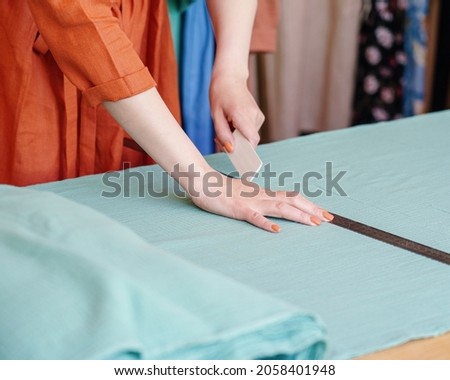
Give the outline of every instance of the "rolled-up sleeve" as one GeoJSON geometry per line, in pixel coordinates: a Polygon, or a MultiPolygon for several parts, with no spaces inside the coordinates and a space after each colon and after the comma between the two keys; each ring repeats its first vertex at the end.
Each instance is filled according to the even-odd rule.
{"type": "Polygon", "coordinates": [[[95,106],[104,101],[115,101],[132,96],[155,86],[156,84],[148,70],[133,47],[131,42],[121,28],[118,18],[114,16],[112,10],[113,0],[28,0],[29,6],[39,30],[60,68],[72,83],[81,90],[91,106],[95,106]]]}

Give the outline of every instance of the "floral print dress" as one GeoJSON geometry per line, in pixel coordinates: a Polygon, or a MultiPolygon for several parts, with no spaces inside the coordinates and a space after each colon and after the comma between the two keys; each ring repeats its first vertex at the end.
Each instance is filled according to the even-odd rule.
{"type": "Polygon", "coordinates": [[[370,10],[362,22],[359,39],[358,68],[353,111],[353,125],[367,123],[397,119],[402,117],[403,101],[403,77],[406,60],[404,49],[404,36],[405,22],[406,0],[370,0],[370,10]]]}

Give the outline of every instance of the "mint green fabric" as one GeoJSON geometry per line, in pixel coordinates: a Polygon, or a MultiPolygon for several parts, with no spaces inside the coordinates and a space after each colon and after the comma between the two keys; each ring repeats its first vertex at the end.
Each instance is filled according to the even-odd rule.
{"type": "MultiPolygon", "coordinates": [[[[349,358],[387,348],[413,339],[438,335],[450,330],[450,267],[329,224],[316,228],[279,220],[283,233],[273,235],[246,224],[200,211],[187,200],[177,198],[171,191],[166,199],[140,198],[136,179],[131,180],[130,197],[104,198],[101,194],[112,190],[103,184],[101,175],[38,186],[34,188],[49,190],[98,210],[124,224],[148,241],[199,266],[217,271],[257,291],[317,313],[327,326],[329,341],[328,358],[349,358]]],[[[325,176],[326,162],[333,162],[333,178],[340,169],[348,172],[339,183],[348,195],[340,196],[335,190],[329,197],[325,193],[313,200],[334,212],[443,250],[450,251],[450,152],[450,111],[396,121],[318,134],[262,146],[257,149],[264,163],[270,163],[278,173],[292,171],[295,178],[286,181],[287,188],[300,180],[307,171],[315,171],[325,176]]],[[[159,167],[151,166],[131,170],[142,174],[154,173],[153,183],[156,190],[166,187],[173,188],[173,183],[163,185],[159,167]]],[[[224,153],[208,157],[212,165],[223,171],[233,170],[224,153]]],[[[325,189],[324,181],[311,181],[310,191],[325,189]]]]}
{"type": "Polygon", "coordinates": [[[257,292],[221,275],[194,265],[147,243],[125,227],[100,213],[51,193],[0,185],[0,305],[0,359],[106,359],[129,358],[158,359],[193,359],[320,358],[324,351],[324,328],[314,317],[289,305],[257,292]]]}

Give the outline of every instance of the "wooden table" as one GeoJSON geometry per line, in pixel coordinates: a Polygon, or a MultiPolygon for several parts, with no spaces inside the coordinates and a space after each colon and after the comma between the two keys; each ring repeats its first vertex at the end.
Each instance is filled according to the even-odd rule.
{"type": "Polygon", "coordinates": [[[450,360],[450,333],[437,337],[426,339],[415,340],[394,348],[366,355],[358,359],[367,360],[421,360],[450,360]]]}

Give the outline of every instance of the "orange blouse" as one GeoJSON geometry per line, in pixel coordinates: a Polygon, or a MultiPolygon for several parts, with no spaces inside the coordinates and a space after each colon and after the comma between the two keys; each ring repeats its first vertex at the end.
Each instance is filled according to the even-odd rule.
{"type": "Polygon", "coordinates": [[[125,133],[99,103],[108,100],[114,101],[131,96],[158,85],[158,90],[176,117],[180,119],[176,66],[166,2],[162,0],[10,0],[0,2],[0,119],[2,123],[0,130],[0,183],[26,185],[121,169],[123,162],[132,167],[153,162],[149,157],[124,146],[125,133]]]}

